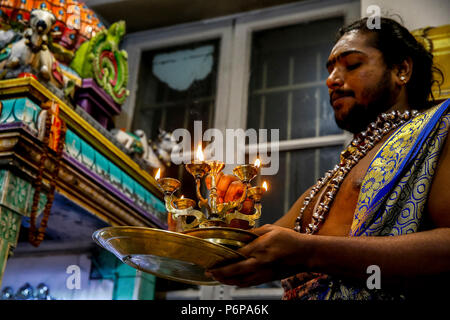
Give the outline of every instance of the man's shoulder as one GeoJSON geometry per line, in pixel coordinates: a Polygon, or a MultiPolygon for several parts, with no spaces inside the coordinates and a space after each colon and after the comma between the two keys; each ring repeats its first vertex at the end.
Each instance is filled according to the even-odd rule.
{"type": "MultiPolygon", "coordinates": [[[[442,136],[445,140],[438,154],[438,161],[436,166],[431,166],[429,169],[434,172],[433,178],[431,184],[431,189],[428,196],[427,206],[427,210],[430,221],[435,227],[450,227],[450,191],[448,187],[448,182],[450,179],[450,140],[448,134],[448,129],[450,126],[450,110],[446,110],[443,117],[442,117],[440,125],[442,136]]],[[[445,108],[445,106],[442,102],[438,107],[445,108]]]]}

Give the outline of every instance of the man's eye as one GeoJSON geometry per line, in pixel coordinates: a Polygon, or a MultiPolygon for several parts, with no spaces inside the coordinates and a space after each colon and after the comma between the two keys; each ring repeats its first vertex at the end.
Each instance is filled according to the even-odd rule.
{"type": "Polygon", "coordinates": [[[360,63],[357,63],[349,65],[347,67],[348,70],[353,70],[357,68],[362,64],[360,63]]]}

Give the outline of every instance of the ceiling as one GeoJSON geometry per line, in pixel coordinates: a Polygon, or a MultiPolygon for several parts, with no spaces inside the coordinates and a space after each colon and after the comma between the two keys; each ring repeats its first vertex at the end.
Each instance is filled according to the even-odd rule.
{"type": "Polygon", "coordinates": [[[188,0],[85,0],[86,5],[96,12],[103,20],[107,25],[120,20],[125,20],[127,27],[127,33],[130,33],[144,30],[164,27],[179,24],[229,15],[295,2],[299,2],[301,0],[188,0]]]}

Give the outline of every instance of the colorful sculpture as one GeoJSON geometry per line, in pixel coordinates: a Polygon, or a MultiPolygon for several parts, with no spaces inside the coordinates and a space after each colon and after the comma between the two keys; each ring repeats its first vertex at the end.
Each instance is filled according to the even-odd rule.
{"type": "Polygon", "coordinates": [[[36,72],[42,79],[51,83],[58,88],[66,88],[70,80],[64,76],[60,69],[59,64],[48,47],[48,35],[55,21],[54,15],[49,11],[37,9],[31,12],[29,20],[29,27],[25,30],[21,39],[10,44],[2,50],[2,55],[0,58],[0,70],[2,70],[2,77],[9,77],[7,78],[17,77],[20,73],[25,72],[31,67],[31,70],[36,72]]]}
{"type": "Polygon", "coordinates": [[[110,29],[101,31],[89,41],[82,44],[76,53],[70,67],[78,73],[83,79],[90,78],[94,78],[97,84],[105,90],[113,99],[118,104],[122,104],[130,93],[126,88],[128,77],[128,72],[127,53],[123,50],[119,50],[119,44],[125,34],[125,21],[120,21],[111,25],[110,29]]]}
{"type": "Polygon", "coordinates": [[[88,40],[97,33],[105,28],[92,10],[88,9],[86,5],[75,0],[0,0],[0,13],[6,23],[10,25],[24,25],[28,22],[33,9],[40,9],[49,11],[54,14],[56,21],[51,30],[52,38],[52,44],[60,53],[58,59],[68,62],[72,59],[74,51],[84,42],[88,40]]]}

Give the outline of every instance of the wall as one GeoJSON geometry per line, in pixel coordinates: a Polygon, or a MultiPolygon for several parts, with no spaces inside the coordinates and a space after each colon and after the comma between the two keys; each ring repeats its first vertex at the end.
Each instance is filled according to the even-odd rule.
{"type": "Polygon", "coordinates": [[[368,16],[367,11],[367,7],[371,5],[377,5],[381,8],[381,12],[383,16],[399,15],[403,19],[403,23],[409,30],[413,30],[430,26],[438,26],[450,24],[450,1],[446,0],[398,0],[394,1],[390,0],[361,0],[361,16],[368,16]]]}

